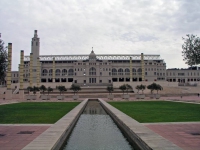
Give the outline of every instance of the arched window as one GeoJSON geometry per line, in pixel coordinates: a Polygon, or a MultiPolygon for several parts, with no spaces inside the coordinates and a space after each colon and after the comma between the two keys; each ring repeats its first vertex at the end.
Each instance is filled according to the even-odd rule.
{"type": "Polygon", "coordinates": [[[74,70],[73,69],[69,69],[68,74],[69,76],[73,76],[74,74],[74,70]]]}
{"type": "Polygon", "coordinates": [[[118,69],[118,75],[123,75],[123,69],[119,68],[121,69],[118,69]]]}
{"type": "Polygon", "coordinates": [[[117,75],[117,71],[114,67],[112,70],[112,75],[117,75]]]}
{"type": "Polygon", "coordinates": [[[142,69],[140,68],[138,70],[137,69],[138,75],[142,75],[142,69]]]}
{"type": "Polygon", "coordinates": [[[60,76],[60,69],[56,69],[56,73],[55,71],[56,76],[60,76]]]}
{"type": "Polygon", "coordinates": [[[96,75],[96,69],[93,67],[89,69],[89,75],[96,75]]]}
{"type": "Polygon", "coordinates": [[[42,76],[47,76],[48,71],[46,70],[48,69],[43,69],[42,72],[42,76]]]}
{"type": "Polygon", "coordinates": [[[135,75],[136,75],[136,69],[134,67],[132,70],[132,74],[135,75]]]}
{"type": "Polygon", "coordinates": [[[53,70],[51,68],[49,71],[49,76],[52,76],[53,70]]]}
{"type": "Polygon", "coordinates": [[[130,75],[130,71],[127,67],[125,70],[125,75],[130,75]]]}
{"type": "Polygon", "coordinates": [[[62,71],[62,76],[66,76],[67,75],[67,71],[68,70],[64,69],[62,71]]]}

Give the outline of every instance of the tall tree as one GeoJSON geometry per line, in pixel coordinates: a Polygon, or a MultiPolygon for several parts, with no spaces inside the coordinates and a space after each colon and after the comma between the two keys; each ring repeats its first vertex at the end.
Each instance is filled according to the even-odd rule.
{"type": "Polygon", "coordinates": [[[187,34],[186,37],[187,38],[183,38],[184,42],[184,44],[182,46],[182,56],[185,58],[182,60],[186,61],[186,65],[187,64],[190,66],[197,64],[200,64],[200,38],[192,34],[191,35],[187,34]]]}
{"type": "Polygon", "coordinates": [[[7,51],[7,47],[4,46],[4,43],[2,39],[0,39],[0,83],[5,81],[6,72],[7,68],[7,62],[8,56],[7,51]]]}

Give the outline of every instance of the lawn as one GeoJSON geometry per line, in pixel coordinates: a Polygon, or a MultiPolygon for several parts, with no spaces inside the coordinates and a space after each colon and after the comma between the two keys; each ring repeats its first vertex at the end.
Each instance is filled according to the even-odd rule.
{"type": "Polygon", "coordinates": [[[23,102],[25,103],[10,104],[4,105],[0,105],[0,124],[12,124],[16,123],[23,124],[30,123],[51,124],[56,122],[57,121],[71,110],[80,103],[78,102],[41,102],[23,102]]]}
{"type": "Polygon", "coordinates": [[[148,102],[142,101],[144,102],[110,102],[110,104],[128,115],[136,120],[141,123],[163,122],[183,122],[200,121],[200,104],[196,104],[184,103],[176,102],[156,101],[152,101],[148,102]]]}

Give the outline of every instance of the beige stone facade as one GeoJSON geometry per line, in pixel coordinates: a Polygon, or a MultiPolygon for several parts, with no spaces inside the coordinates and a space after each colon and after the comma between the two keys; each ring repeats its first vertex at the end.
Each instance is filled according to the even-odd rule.
{"type": "MultiPolygon", "coordinates": [[[[85,55],[40,55],[40,40],[38,36],[37,30],[34,31],[34,36],[31,43],[31,52],[29,56],[24,56],[24,64],[23,78],[23,82],[27,84],[34,84],[55,83],[59,84],[64,83],[74,83],[87,86],[92,85],[110,85],[114,83],[121,82],[121,83],[128,82],[137,82],[141,81],[146,82],[162,82],[166,81],[171,82],[200,82],[200,70],[178,69],[166,69],[166,64],[164,60],[160,58],[160,55],[135,54],[95,54],[92,48],[91,54],[85,55]]],[[[11,83],[19,83],[20,79],[19,71],[11,71],[11,83]]]]}
{"type": "Polygon", "coordinates": [[[64,56],[56,55],[52,56],[48,55],[43,56],[39,55],[40,47],[39,39],[36,30],[32,39],[32,52],[31,50],[33,60],[31,58],[30,56],[25,56],[24,63],[24,82],[30,82],[32,77],[32,82],[36,84],[37,72],[37,59],[40,58],[40,80],[42,83],[57,82],[69,82],[78,84],[83,85],[108,85],[114,82],[136,82],[144,80],[145,81],[165,81],[166,69],[166,65],[163,59],[161,59],[159,55],[132,54],[108,55],[96,55],[92,49],[91,53],[88,55],[62,55],[64,56]],[[30,72],[31,63],[32,65],[32,69],[30,72]],[[55,78],[53,73],[55,69],[55,78]],[[31,59],[32,60],[34,62],[30,63],[31,59]]]}

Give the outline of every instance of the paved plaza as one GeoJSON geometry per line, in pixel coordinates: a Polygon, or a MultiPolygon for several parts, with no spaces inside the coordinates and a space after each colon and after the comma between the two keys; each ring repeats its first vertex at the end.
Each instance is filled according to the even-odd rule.
{"type": "MultiPolygon", "coordinates": [[[[144,125],[156,133],[160,135],[178,146],[185,150],[195,150],[199,149],[200,145],[200,122],[184,122],[178,123],[143,123],[143,125],[144,125]]],[[[42,133],[52,126],[51,124],[27,124],[23,125],[13,124],[15,125],[9,124],[1,124],[0,127],[0,149],[5,150],[19,150],[23,148],[36,138],[42,133]]],[[[194,103],[200,104],[200,98],[196,95],[192,96],[186,96],[182,97],[178,96],[168,97],[161,97],[160,100],[165,100],[176,101],[194,103]]],[[[4,100],[0,99],[0,105],[22,102],[23,101],[15,100],[4,100]]],[[[62,102],[60,101],[62,100],[51,99],[53,100],[33,100],[29,102],[47,102],[45,101],[52,102],[62,102]]],[[[120,98],[115,98],[114,101],[126,101],[128,100],[123,100],[120,98]]],[[[140,100],[133,98],[135,97],[131,97],[129,101],[138,101],[140,100]]],[[[71,98],[67,98],[61,101],[74,101],[75,100],[69,99],[71,98]]],[[[147,101],[151,100],[148,98],[144,98],[146,99],[142,99],[142,101],[146,100],[147,101]]],[[[83,101],[83,97],[82,99],[79,99],[79,101],[83,101]]],[[[102,98],[103,99],[107,101],[108,101],[108,99],[102,98]]]]}
{"type": "Polygon", "coordinates": [[[172,142],[180,147],[185,150],[199,150],[200,148],[200,122],[198,123],[171,123],[162,124],[164,123],[158,124],[143,124],[146,126],[150,129],[172,142]]]}
{"type": "Polygon", "coordinates": [[[23,148],[37,137],[47,129],[51,126],[49,125],[0,125],[0,149],[3,150],[20,150],[23,148]]]}

